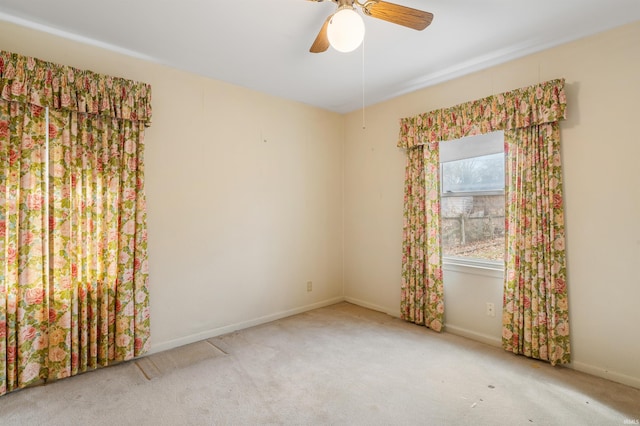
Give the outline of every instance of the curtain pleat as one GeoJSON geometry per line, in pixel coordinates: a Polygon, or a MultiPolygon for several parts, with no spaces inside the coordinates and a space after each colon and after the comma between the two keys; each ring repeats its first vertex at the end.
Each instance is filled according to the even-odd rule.
{"type": "Polygon", "coordinates": [[[566,281],[564,218],[559,126],[557,122],[505,132],[505,140],[507,144],[506,169],[506,246],[507,258],[505,270],[503,328],[503,347],[509,351],[556,364],[568,363],[570,359],[568,304],[566,281]]]}

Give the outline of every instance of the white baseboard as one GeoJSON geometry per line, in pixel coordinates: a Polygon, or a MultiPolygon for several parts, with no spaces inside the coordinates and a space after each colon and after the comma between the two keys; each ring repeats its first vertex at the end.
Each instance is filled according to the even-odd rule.
{"type": "MultiPolygon", "coordinates": [[[[640,389],[640,378],[627,375],[595,366],[579,362],[574,361],[569,364],[563,366],[564,367],[609,380],[629,386],[640,389]]],[[[463,328],[445,324],[445,332],[447,332],[497,347],[502,347],[501,339],[495,337],[472,331],[463,328]]]]}
{"type": "MultiPolygon", "coordinates": [[[[494,346],[501,347],[501,339],[491,336],[447,324],[445,324],[444,331],[457,335],[494,346]]],[[[400,312],[396,309],[387,308],[358,299],[350,297],[345,297],[344,301],[363,307],[388,314],[389,315],[398,318],[400,317],[400,312]]]]}
{"type": "Polygon", "coordinates": [[[350,297],[344,297],[344,301],[366,308],[376,311],[384,313],[397,318],[400,316],[396,309],[387,308],[354,298],[350,297]]]}
{"type": "Polygon", "coordinates": [[[574,361],[569,364],[566,367],[585,373],[629,386],[640,389],[640,378],[630,376],[620,373],[612,371],[599,367],[579,362],[574,361]]]}
{"type": "Polygon", "coordinates": [[[467,338],[472,340],[477,341],[493,346],[497,347],[501,347],[502,343],[500,338],[476,332],[470,330],[455,326],[451,325],[445,323],[444,331],[452,334],[467,338]]]}
{"type": "Polygon", "coordinates": [[[263,324],[294,315],[320,308],[328,306],[345,301],[344,297],[337,297],[331,299],[271,314],[253,319],[208,330],[180,338],[154,344],[152,343],[151,350],[145,355],[149,355],[207,339],[239,330],[263,324]]]}
{"type": "MultiPolygon", "coordinates": [[[[569,364],[563,366],[564,367],[609,380],[629,386],[640,389],[640,378],[627,375],[595,366],[579,362],[574,361],[569,364]]],[[[502,347],[501,339],[481,333],[474,332],[463,328],[445,324],[445,332],[447,332],[497,347],[502,347]]]]}

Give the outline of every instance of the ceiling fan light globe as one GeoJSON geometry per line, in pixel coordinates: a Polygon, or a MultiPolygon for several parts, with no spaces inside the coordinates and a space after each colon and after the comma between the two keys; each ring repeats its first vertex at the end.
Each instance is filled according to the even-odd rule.
{"type": "Polygon", "coordinates": [[[355,10],[348,8],[338,10],[332,17],[327,28],[327,37],[331,46],[339,52],[350,52],[358,48],[364,39],[365,29],[364,23],[361,16],[355,10]]]}

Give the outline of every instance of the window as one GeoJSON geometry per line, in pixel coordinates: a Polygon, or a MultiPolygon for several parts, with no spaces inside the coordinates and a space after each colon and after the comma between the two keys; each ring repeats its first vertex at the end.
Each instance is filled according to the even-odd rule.
{"type": "Polygon", "coordinates": [[[440,143],[441,202],[442,240],[443,257],[445,261],[481,266],[502,266],[504,261],[505,202],[504,195],[504,141],[503,132],[495,132],[489,134],[464,138],[457,140],[440,143]]]}

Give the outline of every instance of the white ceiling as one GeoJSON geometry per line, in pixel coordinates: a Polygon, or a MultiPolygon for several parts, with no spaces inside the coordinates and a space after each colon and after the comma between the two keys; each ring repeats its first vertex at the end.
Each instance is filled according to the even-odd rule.
{"type": "Polygon", "coordinates": [[[348,112],[361,108],[364,103],[368,105],[564,42],[628,23],[640,20],[640,0],[393,0],[399,4],[434,13],[433,23],[421,32],[365,16],[366,33],[364,47],[350,53],[339,53],[332,49],[320,54],[309,53],[309,49],[324,21],[336,8],[330,0],[320,3],[302,0],[55,0],[0,0],[0,20],[6,20],[97,45],[259,91],[339,112],[348,112]]]}

